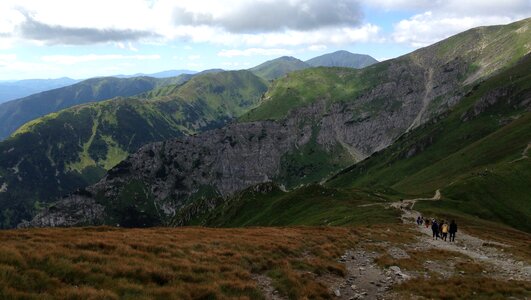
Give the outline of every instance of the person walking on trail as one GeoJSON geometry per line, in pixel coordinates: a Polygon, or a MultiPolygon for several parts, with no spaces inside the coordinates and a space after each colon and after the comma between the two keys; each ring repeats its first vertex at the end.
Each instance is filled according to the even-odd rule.
{"type": "Polygon", "coordinates": [[[442,226],[442,238],[445,242],[447,239],[449,229],[449,225],[445,222],[443,221],[441,228],[442,226]]]}
{"type": "Polygon", "coordinates": [[[425,220],[425,227],[428,228],[429,228],[430,225],[430,221],[427,217],[425,220]]]}
{"type": "Polygon", "coordinates": [[[422,217],[418,216],[416,221],[417,225],[420,225],[421,223],[421,218],[422,217]]]}
{"type": "Polygon", "coordinates": [[[437,240],[439,237],[439,228],[438,224],[436,220],[433,220],[432,223],[431,227],[432,229],[433,235],[433,239],[437,240]]]}
{"type": "Polygon", "coordinates": [[[449,227],[449,231],[450,235],[449,236],[449,240],[450,242],[454,242],[455,241],[455,237],[457,230],[457,223],[456,225],[455,220],[452,220],[449,227]]]}

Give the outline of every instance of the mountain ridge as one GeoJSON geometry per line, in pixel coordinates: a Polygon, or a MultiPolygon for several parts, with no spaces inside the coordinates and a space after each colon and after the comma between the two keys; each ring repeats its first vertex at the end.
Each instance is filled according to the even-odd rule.
{"type": "Polygon", "coordinates": [[[254,74],[267,80],[273,80],[283,76],[291,72],[308,68],[311,66],[304,62],[294,57],[290,56],[283,56],[281,57],[267,61],[261,64],[250,69],[249,70],[254,73],[254,74]]]}
{"type": "Polygon", "coordinates": [[[334,52],[322,55],[305,61],[308,65],[315,67],[346,67],[360,69],[374,64],[379,62],[369,55],[363,54],[355,54],[344,50],[340,50],[334,52]]]}
{"type": "Polygon", "coordinates": [[[50,79],[35,79],[13,80],[6,80],[0,81],[0,104],[13,100],[32,95],[33,94],[45,91],[70,85],[77,83],[79,80],[74,79],[66,77],[60,77],[62,78],[50,79]]]}
{"type": "Polygon", "coordinates": [[[119,96],[131,96],[145,92],[162,85],[174,83],[178,83],[187,79],[186,77],[179,77],[167,79],[158,79],[146,77],[129,78],[125,79],[110,77],[99,77],[85,80],[72,85],[39,93],[23,98],[10,101],[0,105],[0,140],[4,139],[25,123],[50,113],[76,105],[91,102],[96,102],[119,96]]]}

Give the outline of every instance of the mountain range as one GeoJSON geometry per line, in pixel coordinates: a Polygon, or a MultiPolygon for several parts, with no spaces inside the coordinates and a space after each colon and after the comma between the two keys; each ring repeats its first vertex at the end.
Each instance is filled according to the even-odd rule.
{"type": "MultiPolygon", "coordinates": [[[[209,93],[196,97],[192,95],[206,89],[196,86],[193,79],[179,87],[169,86],[145,93],[136,103],[168,103],[179,106],[180,101],[172,101],[175,92],[186,104],[192,99],[202,99],[200,108],[215,108],[197,119],[188,114],[175,139],[161,138],[159,142],[143,141],[144,145],[108,171],[103,179],[42,209],[38,195],[26,203],[24,214],[15,215],[21,210],[14,202],[2,207],[4,215],[12,216],[4,226],[12,226],[19,220],[36,214],[34,219],[20,226],[69,226],[108,224],[124,226],[145,226],[199,224],[221,226],[263,225],[266,220],[271,224],[322,224],[325,220],[337,225],[346,220],[349,203],[340,199],[393,200],[406,197],[431,196],[437,190],[441,190],[445,201],[423,206],[426,211],[438,211],[455,217],[492,219],[526,231],[531,230],[525,221],[531,213],[527,208],[517,209],[529,201],[530,88],[529,84],[530,18],[508,25],[475,28],[401,57],[359,69],[332,67],[305,68],[296,60],[284,57],[246,71],[245,80],[239,77],[231,79],[236,91],[207,83],[209,93]],[[227,100],[239,99],[232,113],[226,114],[226,107],[219,107],[219,93],[227,100]],[[210,130],[205,115],[208,121],[222,124],[210,130]],[[207,126],[192,126],[189,118],[207,126]],[[290,212],[293,218],[288,218],[281,212],[290,212]],[[305,203],[302,194],[313,200],[305,203]],[[226,119],[238,120],[227,125],[226,119]]],[[[0,146],[4,154],[19,148],[8,144],[27,135],[43,136],[37,129],[46,127],[56,116],[52,115],[26,125],[0,146]]],[[[91,154],[85,149],[93,144],[98,133],[93,129],[73,163],[83,162],[88,153],[101,169],[113,152],[109,146],[91,154]]],[[[23,161],[12,159],[0,172],[11,173],[9,182],[3,184],[3,194],[9,193],[18,180],[23,161]]],[[[164,122],[183,115],[183,109],[178,109],[168,116],[166,107],[152,114],[153,109],[141,111],[140,116],[161,114],[164,122]]],[[[68,138],[60,138],[49,145],[59,149],[68,138]]],[[[101,120],[102,124],[113,124],[112,114],[101,120]]],[[[88,107],[120,103],[113,100],[88,107]]],[[[68,129],[72,121],[57,123],[68,129]]],[[[124,99],[121,103],[130,103],[133,99],[124,99]]],[[[102,141],[108,135],[99,133],[102,141]]]]}
{"type": "Polygon", "coordinates": [[[116,75],[111,77],[123,78],[144,77],[163,78],[176,77],[180,75],[186,74],[191,75],[198,73],[197,71],[190,70],[186,70],[182,69],[184,70],[169,70],[153,73],[145,74],[147,73],[138,73],[130,75],[116,75]]]}
{"type": "Polygon", "coordinates": [[[179,84],[189,79],[185,74],[180,77],[176,77],[167,79],[157,79],[149,77],[141,77],[122,79],[111,77],[105,77],[89,79],[72,85],[43,92],[19,99],[0,104],[0,140],[4,139],[11,135],[15,130],[24,124],[39,117],[65,109],[76,105],[100,101],[119,96],[132,96],[144,92],[149,91],[159,86],[171,84],[179,84]]]}
{"type": "Polygon", "coordinates": [[[343,67],[359,69],[369,66],[378,62],[377,60],[368,55],[355,54],[342,50],[316,57],[306,61],[302,61],[296,58],[288,56],[285,56],[265,62],[257,66],[250,69],[255,74],[267,80],[273,80],[283,76],[291,72],[316,67],[343,67]]]}
{"type": "Polygon", "coordinates": [[[225,72],[219,68],[192,74],[182,74],[176,77],[166,78],[138,77],[126,78],[105,77],[88,79],[70,86],[43,92],[0,105],[0,138],[10,138],[0,144],[0,173],[2,181],[0,196],[0,209],[3,221],[2,226],[9,227],[39,210],[42,205],[65,193],[98,181],[106,171],[144,144],[177,136],[194,134],[203,130],[222,126],[227,122],[238,117],[256,105],[267,88],[260,78],[247,71],[225,72]],[[90,103],[103,101],[102,105],[90,103]]]}
{"type": "Polygon", "coordinates": [[[64,78],[52,79],[36,79],[18,80],[0,81],[0,104],[8,101],[28,96],[37,93],[74,84],[79,81],[74,79],[63,77],[64,78]]]}

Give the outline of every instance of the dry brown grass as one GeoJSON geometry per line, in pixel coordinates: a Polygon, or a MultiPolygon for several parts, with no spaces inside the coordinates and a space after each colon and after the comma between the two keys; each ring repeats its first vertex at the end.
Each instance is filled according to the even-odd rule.
{"type": "Polygon", "coordinates": [[[412,295],[424,297],[430,299],[506,299],[510,297],[517,297],[521,298],[531,296],[531,283],[519,281],[501,281],[490,278],[480,277],[470,277],[457,276],[446,279],[434,277],[429,279],[419,278],[413,279],[397,286],[395,290],[402,293],[406,299],[410,299],[412,295]]]}
{"type": "Polygon", "coordinates": [[[386,253],[382,255],[375,259],[376,263],[382,267],[389,267],[394,265],[398,266],[403,269],[414,271],[420,271],[425,269],[425,265],[426,261],[431,261],[435,263],[446,264],[449,260],[454,261],[458,260],[464,262],[465,256],[457,252],[438,249],[432,249],[428,250],[411,250],[407,251],[409,258],[405,258],[397,259],[386,253]]]}
{"type": "Polygon", "coordinates": [[[314,281],[314,277],[324,274],[344,274],[344,267],[335,261],[348,248],[353,247],[357,240],[355,230],[344,228],[270,228],[224,229],[189,228],[120,229],[105,227],[97,228],[39,229],[0,231],[0,299],[224,299],[228,298],[247,299],[259,299],[263,297],[251,276],[252,272],[270,275],[277,290],[293,299],[331,297],[326,287],[314,281]]]}
{"type": "Polygon", "coordinates": [[[503,247],[487,242],[484,246],[491,247],[504,248],[502,249],[514,255],[520,259],[530,264],[531,264],[531,234],[516,230],[508,227],[478,226],[469,225],[466,229],[467,233],[488,241],[490,240],[507,245],[509,247],[503,247]]]}
{"type": "MultiPolygon", "coordinates": [[[[456,275],[445,280],[432,273],[432,279],[414,279],[396,287],[394,291],[407,299],[411,294],[436,299],[448,299],[505,298],[509,295],[529,296],[530,282],[498,281],[482,276],[482,267],[457,253],[442,250],[426,251],[407,250],[410,259],[395,259],[384,253],[388,247],[415,243],[417,232],[409,226],[396,224],[347,228],[327,227],[221,229],[201,228],[176,228],[122,229],[106,227],[58,229],[36,229],[0,231],[0,299],[230,299],[264,299],[262,294],[253,278],[252,273],[269,276],[276,290],[292,299],[320,299],[333,298],[328,288],[318,281],[320,276],[342,276],[346,274],[344,266],[336,261],[348,249],[361,247],[384,254],[377,261],[382,266],[397,265],[407,270],[421,270],[426,259],[436,263],[443,262],[450,257],[455,260],[454,274],[464,271],[464,275],[456,275]]],[[[514,245],[522,242],[509,240],[514,245]]]]}

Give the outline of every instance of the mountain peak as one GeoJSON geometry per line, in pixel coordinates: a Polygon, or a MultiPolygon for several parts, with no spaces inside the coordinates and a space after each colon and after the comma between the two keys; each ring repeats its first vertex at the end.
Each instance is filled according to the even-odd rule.
{"type": "Polygon", "coordinates": [[[267,61],[249,70],[258,76],[268,80],[273,80],[283,76],[291,72],[304,69],[311,67],[311,66],[300,60],[294,57],[290,56],[284,56],[267,61]]]}
{"type": "Polygon", "coordinates": [[[311,59],[305,62],[309,65],[315,67],[321,66],[328,67],[346,67],[360,69],[358,68],[363,68],[378,62],[377,60],[370,56],[366,54],[355,54],[345,50],[341,50],[326,54],[311,59]]]}

